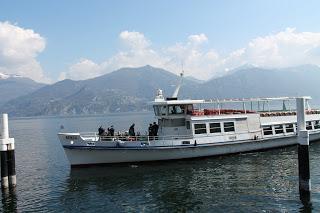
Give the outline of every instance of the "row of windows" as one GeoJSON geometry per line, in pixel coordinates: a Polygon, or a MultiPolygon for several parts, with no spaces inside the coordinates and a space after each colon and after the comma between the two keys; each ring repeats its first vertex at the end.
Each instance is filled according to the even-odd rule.
{"type": "Polygon", "coordinates": [[[192,112],[193,109],[193,105],[166,105],[162,106],[153,106],[155,115],[158,116],[174,115],[181,114],[185,114],[186,110],[188,112],[192,112]]]}
{"type": "MultiPolygon", "coordinates": [[[[291,124],[287,124],[281,125],[283,124],[276,125],[270,126],[272,125],[266,126],[264,126],[263,129],[264,135],[273,135],[273,128],[271,127],[274,127],[274,133],[277,134],[283,134],[285,129],[286,133],[292,133],[296,131],[294,130],[297,129],[297,125],[295,122],[295,128],[293,123],[289,123],[291,124]]],[[[320,129],[320,122],[319,120],[317,121],[310,121],[306,122],[306,128],[307,130],[320,129]]]]}
{"type": "Polygon", "coordinates": [[[310,121],[306,122],[306,129],[309,130],[316,129],[320,129],[320,121],[318,120],[316,121],[310,121]]]}
{"type": "Polygon", "coordinates": [[[295,132],[294,131],[294,129],[293,124],[285,124],[283,129],[283,125],[265,126],[263,127],[263,131],[264,135],[272,135],[275,133],[276,134],[283,134],[284,132],[284,127],[287,133],[295,132]],[[274,133],[273,132],[273,128],[271,127],[274,127],[274,133]]]}
{"type": "MultiPolygon", "coordinates": [[[[212,133],[221,133],[223,128],[224,133],[225,132],[234,132],[235,130],[234,122],[226,122],[222,123],[209,123],[209,132],[212,133]]],[[[194,134],[206,134],[207,132],[207,127],[206,123],[202,123],[200,124],[194,124],[194,134]]]]}

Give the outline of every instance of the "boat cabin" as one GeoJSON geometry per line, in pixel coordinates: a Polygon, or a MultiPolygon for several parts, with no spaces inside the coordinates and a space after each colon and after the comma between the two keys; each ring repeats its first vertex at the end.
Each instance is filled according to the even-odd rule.
{"type": "MultiPolygon", "coordinates": [[[[250,99],[196,100],[179,100],[175,98],[164,99],[161,90],[159,90],[154,102],[152,102],[154,113],[158,121],[159,129],[158,136],[171,136],[195,138],[208,136],[215,141],[222,141],[245,140],[292,134],[296,134],[296,115],[294,107],[291,107],[295,98],[284,97],[278,98],[256,98],[250,99]],[[276,108],[273,102],[280,102],[280,108],[276,108]]],[[[308,116],[311,120],[307,122],[307,129],[312,130],[320,128],[320,121],[319,117],[320,111],[311,110],[308,104],[308,116]]]]}

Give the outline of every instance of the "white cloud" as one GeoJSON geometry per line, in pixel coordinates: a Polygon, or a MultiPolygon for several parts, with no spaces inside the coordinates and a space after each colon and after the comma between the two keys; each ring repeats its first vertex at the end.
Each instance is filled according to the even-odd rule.
{"type": "Polygon", "coordinates": [[[153,49],[150,41],[140,32],[134,32],[124,31],[119,34],[120,42],[124,44],[126,48],[118,52],[118,53],[99,64],[90,61],[90,67],[87,63],[83,63],[83,61],[89,61],[84,59],[74,65],[70,66],[68,72],[61,74],[60,79],[69,78],[77,80],[89,78],[108,73],[123,67],[137,67],[147,65],[164,68],[177,74],[182,70],[182,62],[188,76],[189,75],[193,75],[199,78],[207,78],[211,77],[211,73],[219,59],[218,53],[213,50],[205,51],[202,50],[201,44],[204,44],[208,40],[205,34],[193,35],[189,36],[187,42],[183,43],[178,43],[160,50],[155,50],[153,49]]]}
{"type": "Polygon", "coordinates": [[[195,35],[191,35],[188,37],[189,41],[195,44],[201,44],[207,42],[208,40],[207,36],[205,34],[201,33],[202,34],[195,35]]]}
{"type": "Polygon", "coordinates": [[[36,59],[37,55],[43,51],[45,47],[45,39],[30,29],[24,29],[16,25],[12,24],[8,22],[0,22],[0,72],[10,74],[18,74],[27,77],[29,77],[35,80],[44,82],[48,82],[49,80],[44,74],[40,64],[36,59]]]}
{"type": "MultiPolygon", "coordinates": [[[[225,55],[220,54],[209,46],[208,37],[203,33],[190,35],[182,42],[178,42],[172,45],[160,49],[153,46],[152,43],[143,33],[134,31],[124,31],[119,34],[120,43],[123,44],[122,48],[112,56],[104,60],[100,63],[87,59],[81,59],[77,62],[69,67],[67,71],[60,74],[59,80],[67,78],[78,80],[93,78],[113,71],[123,67],[137,67],[147,65],[163,68],[178,74],[181,70],[182,64],[187,75],[191,75],[197,78],[206,79],[217,76],[221,76],[230,70],[246,64],[250,64],[261,67],[274,68],[294,66],[304,64],[311,64],[320,65],[320,32],[299,32],[293,28],[288,28],[283,31],[265,36],[261,36],[253,39],[246,45],[225,55]]],[[[25,29],[8,22],[0,22],[0,73],[17,74],[31,78],[37,81],[49,82],[49,80],[45,75],[37,57],[44,49],[46,45],[46,41],[42,36],[30,29],[25,29]]]]}
{"type": "Polygon", "coordinates": [[[143,49],[148,48],[151,44],[151,42],[147,40],[143,34],[139,32],[134,32],[124,31],[122,32],[121,32],[119,36],[123,43],[130,47],[130,48],[135,49],[143,49]]]}
{"type": "Polygon", "coordinates": [[[103,74],[108,73],[123,67],[136,67],[143,66],[147,64],[154,66],[163,68],[178,74],[181,70],[182,62],[187,75],[191,75],[197,78],[204,79],[222,75],[234,68],[247,64],[268,68],[273,67],[285,67],[306,64],[313,64],[320,65],[320,33],[312,32],[298,32],[292,28],[288,28],[283,31],[263,37],[258,37],[251,40],[245,47],[235,50],[228,54],[222,56],[215,50],[209,48],[207,36],[203,33],[188,36],[186,42],[181,42],[159,49],[154,49],[151,42],[142,33],[138,32],[123,31],[119,35],[120,42],[124,44],[125,48],[106,60],[99,64],[85,59],[71,66],[65,76],[74,79],[82,79],[94,77],[103,74]]]}
{"type": "Polygon", "coordinates": [[[96,77],[102,74],[101,72],[101,68],[99,65],[88,59],[80,59],[80,61],[70,66],[68,72],[62,72],[59,77],[59,80],[64,80],[62,79],[69,78],[75,80],[82,80],[96,77]]]}
{"type": "Polygon", "coordinates": [[[292,28],[287,28],[286,30],[275,34],[256,38],[249,42],[246,47],[235,51],[231,53],[226,61],[226,66],[239,66],[246,63],[253,64],[262,67],[284,67],[295,66],[303,64],[313,64],[320,65],[320,33],[306,32],[298,32],[292,28]]]}

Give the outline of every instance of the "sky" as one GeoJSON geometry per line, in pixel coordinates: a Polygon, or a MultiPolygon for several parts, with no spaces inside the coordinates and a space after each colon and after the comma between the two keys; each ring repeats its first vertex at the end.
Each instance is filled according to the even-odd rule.
{"type": "Polygon", "coordinates": [[[320,65],[320,1],[276,0],[256,0],[248,1],[226,0],[222,1],[212,0],[157,0],[117,0],[112,1],[86,0],[51,1],[47,0],[31,0],[25,1],[7,0],[0,0],[0,73],[15,74],[29,77],[40,82],[52,83],[64,79],[82,80],[99,76],[123,67],[137,67],[147,65],[163,68],[177,74],[184,68],[186,74],[204,80],[225,74],[237,67],[251,65],[267,68],[277,68],[295,66],[303,64],[311,64],[320,65]]]}

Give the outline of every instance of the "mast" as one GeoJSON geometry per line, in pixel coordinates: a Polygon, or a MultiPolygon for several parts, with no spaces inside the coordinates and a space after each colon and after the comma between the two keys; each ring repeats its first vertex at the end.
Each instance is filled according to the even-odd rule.
{"type": "Polygon", "coordinates": [[[179,91],[183,81],[184,70],[182,68],[182,72],[180,74],[180,80],[172,96],[172,98],[175,98],[176,99],[178,95],[179,91]]]}

